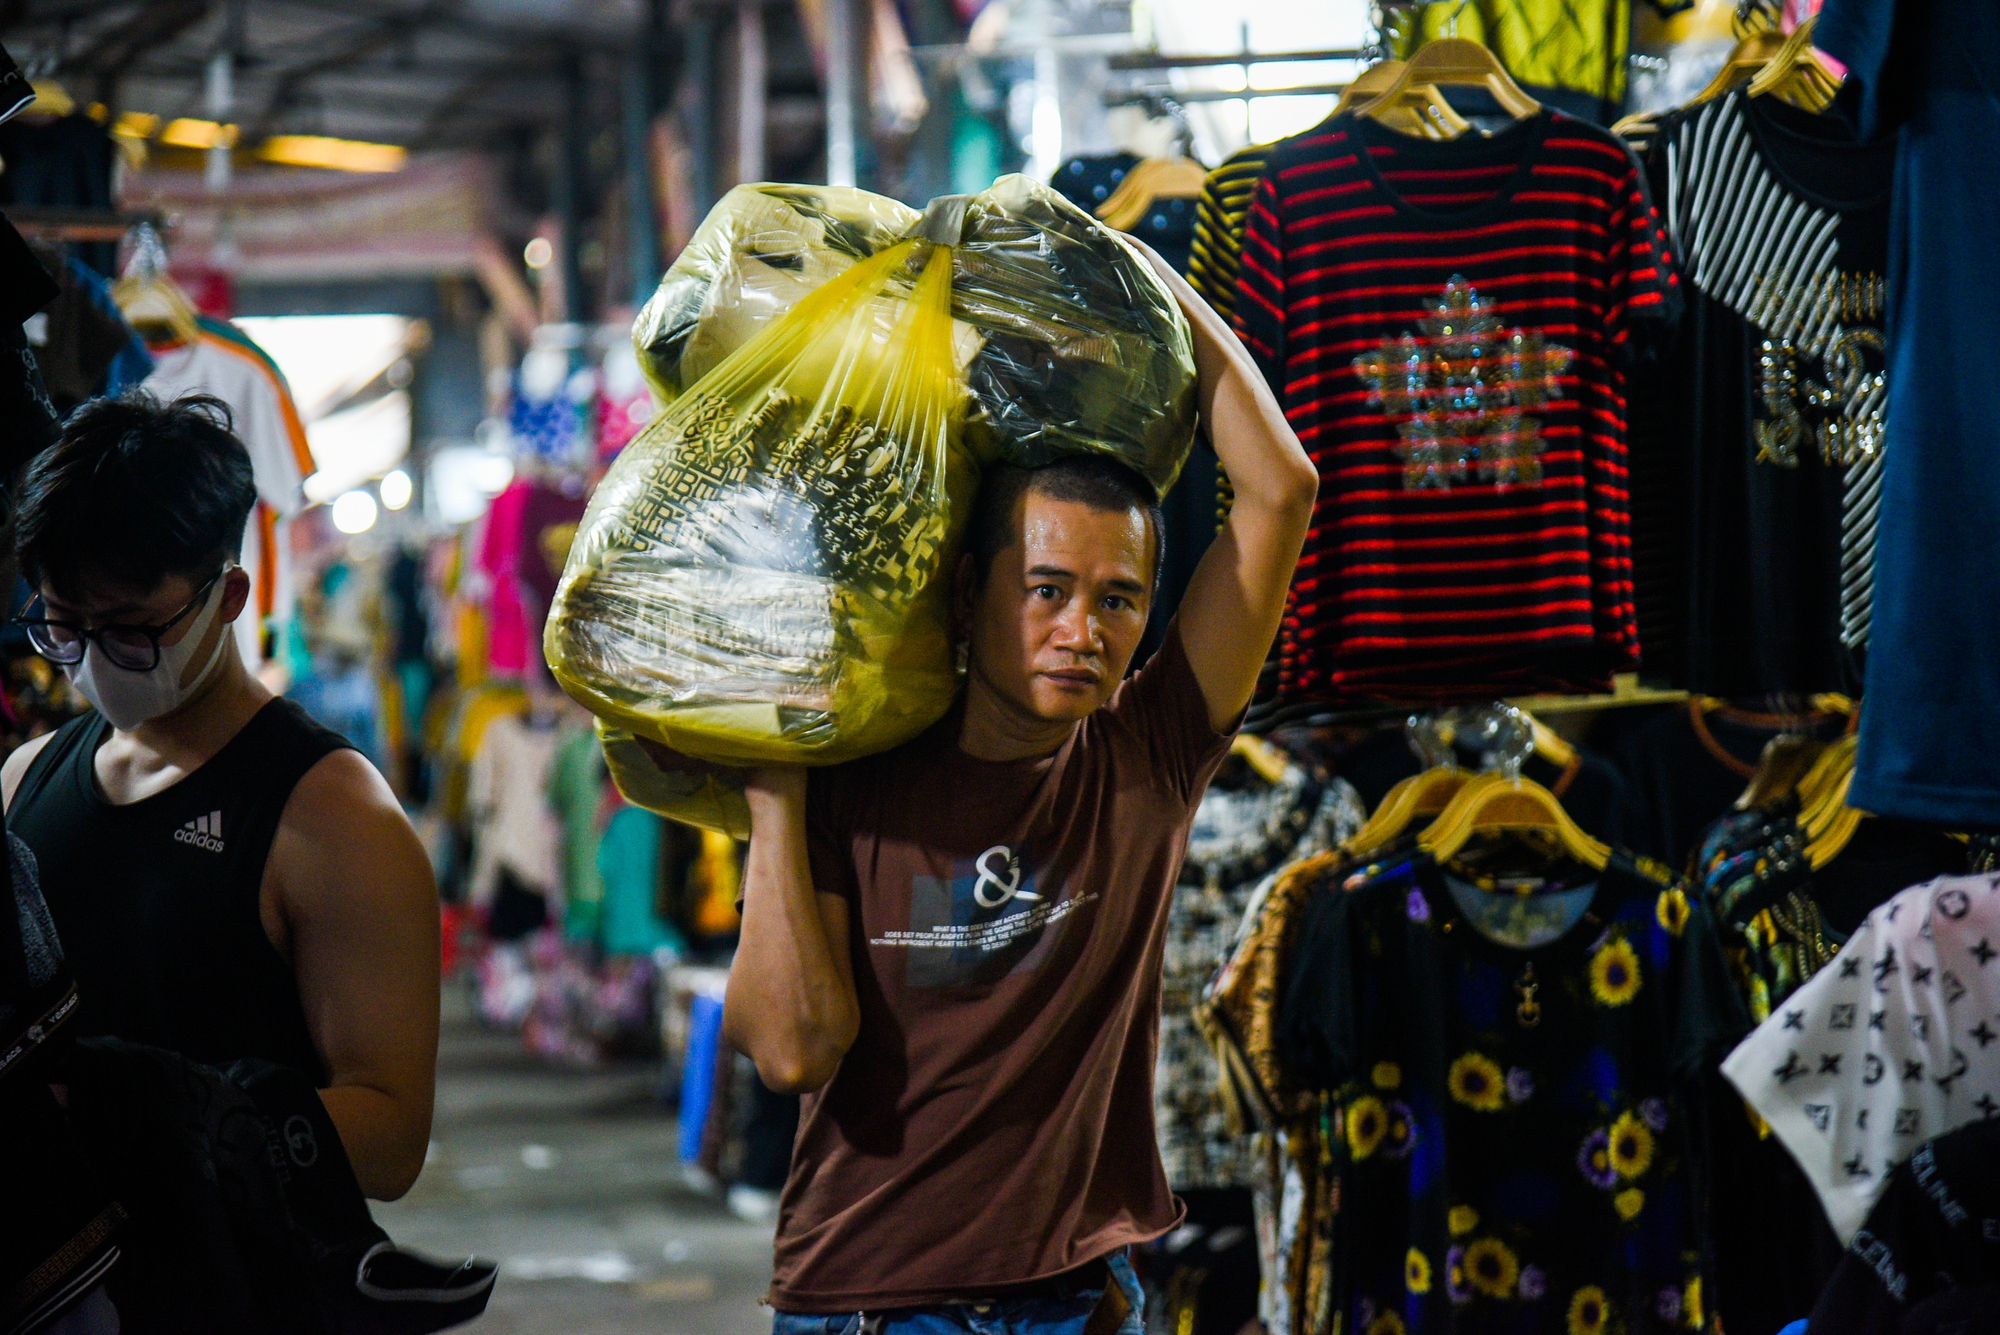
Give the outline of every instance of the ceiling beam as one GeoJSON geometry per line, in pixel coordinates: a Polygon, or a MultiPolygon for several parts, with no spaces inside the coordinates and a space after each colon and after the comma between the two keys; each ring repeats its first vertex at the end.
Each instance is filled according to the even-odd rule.
{"type": "Polygon", "coordinates": [[[211,0],[146,0],[131,16],[108,27],[76,53],[65,58],[60,67],[63,72],[93,73],[118,77],[145,53],[165,44],[205,18],[212,8],[211,0]]]}
{"type": "Polygon", "coordinates": [[[476,103],[495,87],[509,79],[534,69],[534,65],[523,62],[512,66],[497,66],[462,83],[434,107],[407,146],[413,152],[435,147],[447,140],[449,131],[455,122],[471,113],[476,103]]]}
{"type": "Polygon", "coordinates": [[[277,119],[293,106],[302,90],[317,76],[334,71],[407,38],[426,25],[458,8],[462,0],[433,0],[420,8],[400,15],[364,21],[326,39],[329,45],[321,54],[279,72],[260,110],[248,122],[248,137],[255,141],[266,136],[277,119]]]}
{"type": "MultiPolygon", "coordinates": [[[[436,17],[425,26],[433,30],[473,38],[518,52],[525,45],[558,43],[571,48],[615,50],[627,48],[635,33],[607,31],[600,34],[560,26],[511,23],[473,17],[460,13],[436,17]]],[[[379,20],[392,19],[408,10],[376,0],[281,0],[297,8],[379,20]]]]}

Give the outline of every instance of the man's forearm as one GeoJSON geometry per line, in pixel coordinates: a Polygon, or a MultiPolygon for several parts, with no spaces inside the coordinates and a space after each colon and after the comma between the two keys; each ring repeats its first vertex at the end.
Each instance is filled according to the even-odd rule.
{"type": "Polygon", "coordinates": [[[1212,444],[1239,502],[1291,512],[1308,505],[1317,488],[1317,475],[1299,445],[1276,398],[1253,359],[1230,328],[1185,281],[1155,256],[1155,267],[1179,299],[1190,325],[1199,386],[1199,409],[1212,444]]]}
{"type": "Polygon", "coordinates": [[[783,1092],[809,1092],[827,1083],[853,1039],[859,1022],[852,984],[842,963],[846,940],[833,941],[809,870],[804,825],[804,774],[798,772],[753,782],[747,794],[754,829],[746,871],[744,918],[725,1000],[725,1035],[752,1058],[767,1086],[783,1092]]]}

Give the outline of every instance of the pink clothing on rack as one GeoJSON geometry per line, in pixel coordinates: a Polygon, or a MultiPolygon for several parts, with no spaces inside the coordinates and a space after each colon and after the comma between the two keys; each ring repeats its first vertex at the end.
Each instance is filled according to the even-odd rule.
{"type": "Polygon", "coordinates": [[[530,626],[520,576],[525,511],[534,486],[518,477],[494,501],[487,516],[476,561],[488,585],[488,666],[494,673],[524,675],[536,658],[539,626],[530,626]]]}

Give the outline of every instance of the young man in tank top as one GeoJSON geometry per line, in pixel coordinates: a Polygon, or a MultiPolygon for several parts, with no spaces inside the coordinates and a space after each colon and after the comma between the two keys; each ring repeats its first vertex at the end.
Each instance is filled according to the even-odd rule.
{"type": "Polygon", "coordinates": [[[1042,1335],[1140,1327],[1125,1247],[1170,1231],[1180,1216],[1154,1144],[1151,1086],[1158,1032],[1164,920],[1195,808],[1245,709],[1276,630],[1316,496],[1319,478],[1255,367],[1217,315],[1154,257],[1193,324],[1202,418],[1236,494],[1227,522],[1195,573],[1162,647],[1129,682],[1124,676],[1145,628],[1160,557],[1160,512],[1146,483],[1110,461],[1071,461],[1038,471],[996,470],[983,485],[956,591],[969,668],[962,697],[937,727],[896,751],[830,770],[766,769],[751,776],[752,823],[741,940],[726,994],[725,1031],[773,1088],[806,1093],[791,1176],[782,1198],[771,1299],[780,1335],[921,1335],[958,1330],[1042,1335]]]}
{"type": "Polygon", "coordinates": [[[136,395],[85,405],[31,467],[21,491],[15,532],[23,573],[38,594],[22,615],[30,640],[96,709],[13,753],[0,771],[8,825],[35,853],[43,892],[80,993],[78,1030],[160,1046],[207,1065],[258,1057],[312,1074],[364,1192],[380,1200],[402,1196],[421,1171],[431,1125],[438,1018],[438,909],[428,859],[394,795],[365,757],[254,679],[238,654],[231,623],[245,613],[251,583],[237,561],[256,495],[250,459],[219,401],[189,397],[167,405],[136,395]]]}

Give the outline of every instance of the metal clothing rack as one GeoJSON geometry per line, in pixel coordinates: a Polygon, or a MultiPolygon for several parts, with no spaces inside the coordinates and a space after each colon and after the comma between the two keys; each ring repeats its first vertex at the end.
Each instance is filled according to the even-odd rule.
{"type": "MultiPolygon", "coordinates": [[[[1683,703],[1691,696],[1688,691],[1643,686],[1635,672],[1614,675],[1612,692],[1579,694],[1537,694],[1507,698],[1503,703],[1539,717],[1593,713],[1622,708],[1683,703]]],[[[1246,728],[1261,735],[1284,728],[1361,726],[1386,722],[1416,713],[1435,713],[1447,707],[1432,705],[1390,704],[1342,707],[1309,701],[1278,705],[1259,712],[1253,706],[1253,717],[1246,720],[1246,728]]]]}
{"type": "Polygon", "coordinates": [[[145,224],[157,229],[164,227],[164,217],[156,211],[121,213],[99,210],[29,206],[8,206],[1,211],[20,233],[28,239],[61,242],[121,242],[134,227],[145,224]]]}
{"type": "MultiPolygon", "coordinates": [[[[1250,50],[1246,23],[1242,50],[1227,54],[1165,54],[1155,51],[1135,51],[1109,57],[1106,68],[1113,74],[1179,70],[1240,68],[1244,88],[1171,90],[1171,97],[1184,104],[1232,101],[1275,96],[1338,96],[1346,90],[1346,83],[1325,82],[1268,89],[1250,87],[1250,66],[1281,63],[1304,64],[1368,60],[1370,51],[1360,48],[1319,49],[1283,52],[1266,52],[1250,50]]],[[[1161,90],[1143,85],[1119,90],[1107,90],[1102,99],[1107,106],[1128,105],[1158,94],[1161,90]]]]}

